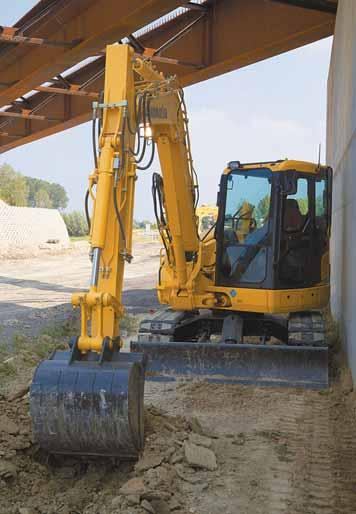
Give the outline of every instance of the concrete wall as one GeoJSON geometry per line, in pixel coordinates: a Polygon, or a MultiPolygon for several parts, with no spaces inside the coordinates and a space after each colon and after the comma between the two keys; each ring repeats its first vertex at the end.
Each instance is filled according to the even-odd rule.
{"type": "Polygon", "coordinates": [[[337,18],[328,83],[328,118],[327,141],[327,163],[332,165],[334,169],[333,206],[331,255],[332,263],[332,308],[335,316],[339,320],[343,338],[345,342],[350,366],[352,371],[354,383],[356,383],[356,131],[356,0],[339,0],[337,18]]]}
{"type": "Polygon", "coordinates": [[[59,212],[54,209],[19,207],[13,207],[0,200],[0,246],[6,246],[23,247],[43,244],[51,240],[57,240],[63,245],[69,244],[69,239],[67,230],[64,222],[59,212]]]}

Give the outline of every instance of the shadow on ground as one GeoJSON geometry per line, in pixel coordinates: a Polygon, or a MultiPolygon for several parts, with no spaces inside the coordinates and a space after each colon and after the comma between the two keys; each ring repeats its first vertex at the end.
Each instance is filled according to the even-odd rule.
{"type": "MultiPolygon", "coordinates": [[[[4,340],[11,339],[13,335],[21,333],[26,336],[34,337],[39,334],[42,330],[52,324],[64,322],[73,317],[79,319],[79,309],[73,310],[72,305],[68,303],[42,308],[34,308],[11,302],[0,301],[0,328],[1,326],[0,340],[4,340]]],[[[131,289],[123,292],[123,303],[128,314],[143,314],[160,307],[157,298],[156,290],[153,287],[148,289],[131,289]]]]}

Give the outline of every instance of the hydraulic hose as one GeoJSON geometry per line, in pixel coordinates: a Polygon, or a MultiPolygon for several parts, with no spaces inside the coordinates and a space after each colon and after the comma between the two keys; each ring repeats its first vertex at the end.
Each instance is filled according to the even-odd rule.
{"type": "Polygon", "coordinates": [[[89,189],[87,189],[85,196],[85,214],[89,232],[90,232],[91,228],[91,223],[89,211],[89,195],[90,197],[89,189]]]}

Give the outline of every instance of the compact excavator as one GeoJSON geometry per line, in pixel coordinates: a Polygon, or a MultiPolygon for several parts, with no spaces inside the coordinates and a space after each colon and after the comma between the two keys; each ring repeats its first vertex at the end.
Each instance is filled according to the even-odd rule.
{"type": "Polygon", "coordinates": [[[56,351],[36,368],[30,391],[30,407],[35,438],[43,448],[53,453],[117,456],[122,459],[136,459],[142,450],[144,434],[143,396],[145,379],[172,379],[177,376],[198,377],[217,382],[314,387],[327,387],[328,354],[322,310],[329,301],[329,245],[331,210],[332,170],[327,166],[291,160],[256,163],[229,162],[221,177],[217,201],[218,213],[216,221],[204,235],[199,235],[196,212],[199,190],[191,154],[187,115],[183,92],[176,78],[163,76],[147,57],[136,55],[128,44],[107,46],[104,95],[93,106],[93,139],[95,167],[89,178],[86,207],[90,230],[92,272],[89,291],[73,294],[72,305],[80,310],[81,330],[70,342],[68,350],[56,351]],[[153,162],[156,147],[162,172],[153,174],[152,188],[156,218],[164,248],[161,254],[157,288],[159,301],[168,306],[141,323],[137,339],[131,342],[131,352],[123,351],[119,324],[124,312],[121,298],[125,263],[132,260],[132,233],[135,184],[138,170],[147,169],[153,162]],[[90,213],[89,200],[94,204],[90,213]]]}

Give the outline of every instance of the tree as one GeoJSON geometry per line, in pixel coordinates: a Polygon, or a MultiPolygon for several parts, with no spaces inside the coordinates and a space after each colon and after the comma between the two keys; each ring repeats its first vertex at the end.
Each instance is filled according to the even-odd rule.
{"type": "Polygon", "coordinates": [[[86,219],[84,215],[81,211],[74,211],[72,212],[63,214],[63,218],[67,228],[69,236],[74,237],[80,237],[84,236],[88,234],[88,227],[86,219]]]}
{"type": "Polygon", "coordinates": [[[26,180],[21,174],[16,172],[11,166],[7,164],[0,165],[0,198],[4,201],[10,205],[15,206],[26,206],[28,198],[28,188],[26,180]]]}
{"type": "Polygon", "coordinates": [[[268,215],[270,207],[270,195],[267,195],[264,197],[258,202],[257,207],[254,214],[255,220],[256,218],[257,226],[259,227],[263,225],[268,215]]]}
{"type": "Polygon", "coordinates": [[[48,193],[45,189],[39,189],[35,194],[35,201],[36,207],[49,208],[53,207],[51,199],[48,193]]]}
{"type": "Polygon", "coordinates": [[[17,206],[44,207],[52,208],[62,210],[66,208],[69,200],[66,191],[60,184],[54,183],[39,179],[25,176],[17,172],[9,164],[4,164],[0,166],[0,199],[11,205],[17,206]]]}
{"type": "Polygon", "coordinates": [[[61,210],[65,209],[67,207],[69,199],[65,190],[60,184],[54,183],[49,183],[49,188],[48,192],[53,206],[53,208],[61,210]]]}
{"type": "Polygon", "coordinates": [[[34,207],[42,207],[36,201],[36,194],[41,190],[46,192],[50,200],[51,206],[53,208],[61,210],[65,209],[68,203],[68,197],[64,188],[59,184],[55,183],[51,183],[47,181],[35,178],[30,177],[26,177],[27,185],[28,183],[29,193],[28,198],[29,206],[34,207]]]}
{"type": "Polygon", "coordinates": [[[297,198],[297,200],[300,212],[302,215],[306,215],[308,213],[309,207],[308,202],[308,198],[297,198]]]}

